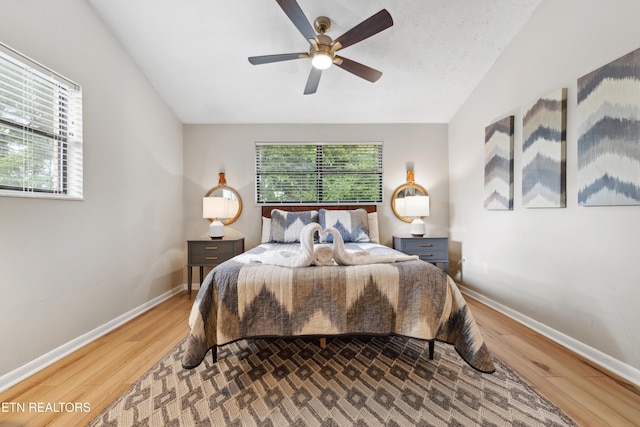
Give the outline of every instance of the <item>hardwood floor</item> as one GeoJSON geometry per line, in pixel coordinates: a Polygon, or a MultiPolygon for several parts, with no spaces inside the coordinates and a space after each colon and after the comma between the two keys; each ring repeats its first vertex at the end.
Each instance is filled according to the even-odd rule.
{"type": "Polygon", "coordinates": [[[25,410],[6,413],[0,412],[0,427],[31,426],[35,427],[52,426],[84,426],[187,335],[189,331],[187,320],[193,299],[188,299],[187,293],[183,292],[171,298],[129,322],[0,394],[0,405],[4,402],[25,403],[25,410]],[[29,404],[36,402],[52,403],[59,402],[87,402],[90,407],[90,412],[46,412],[30,411],[29,404]]]}
{"type": "MultiPolygon", "coordinates": [[[[0,427],[31,426],[84,426],[188,334],[187,318],[192,302],[184,291],[128,323],[0,394],[0,427]],[[89,405],[89,412],[36,412],[28,406],[38,402],[54,404],[58,402],[75,402],[89,405]],[[15,405],[25,404],[24,412],[15,405]]],[[[581,426],[640,426],[640,390],[633,386],[611,376],[538,334],[469,297],[465,297],[482,332],[489,350],[513,369],[581,426]]],[[[60,409],[43,406],[35,409],[60,409]]]]}
{"type": "Polygon", "coordinates": [[[586,361],[552,341],[469,297],[465,296],[472,313],[481,330],[489,351],[507,364],[538,391],[566,413],[580,426],[640,426],[640,388],[611,375],[600,368],[586,361]]]}

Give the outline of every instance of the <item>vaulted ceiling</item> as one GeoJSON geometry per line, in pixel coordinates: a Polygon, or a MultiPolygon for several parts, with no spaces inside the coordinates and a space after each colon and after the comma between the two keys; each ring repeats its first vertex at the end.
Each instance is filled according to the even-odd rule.
{"type": "Polygon", "coordinates": [[[298,4],[311,23],[319,16],[327,16],[332,22],[327,34],[334,39],[382,9],[388,10],[395,23],[391,27],[338,53],[380,71],[384,74],[377,82],[371,83],[334,66],[323,72],[316,94],[302,95],[311,67],[309,58],[253,66],[246,59],[251,56],[308,51],[309,45],[275,0],[87,0],[183,123],[446,123],[451,119],[498,57],[530,17],[541,0],[323,0],[298,0],[298,4]]]}

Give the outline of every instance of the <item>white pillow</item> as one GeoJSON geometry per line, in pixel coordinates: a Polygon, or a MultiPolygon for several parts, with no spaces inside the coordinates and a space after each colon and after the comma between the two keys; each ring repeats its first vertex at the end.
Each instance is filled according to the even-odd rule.
{"type": "Polygon", "coordinates": [[[266,217],[262,217],[262,222],[261,239],[261,243],[266,243],[270,241],[271,219],[266,217]]]}
{"type": "Polygon", "coordinates": [[[379,232],[378,219],[377,212],[372,212],[367,214],[368,225],[369,235],[372,243],[380,244],[379,232]]]}

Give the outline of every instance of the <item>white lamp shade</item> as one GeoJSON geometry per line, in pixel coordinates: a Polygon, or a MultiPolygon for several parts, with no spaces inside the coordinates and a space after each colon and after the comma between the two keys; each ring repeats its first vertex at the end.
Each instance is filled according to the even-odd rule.
{"type": "Polygon", "coordinates": [[[203,218],[215,219],[224,218],[228,218],[228,204],[229,200],[225,198],[221,197],[203,197],[203,218]]]}
{"type": "Polygon", "coordinates": [[[404,215],[410,217],[420,217],[429,216],[430,213],[429,196],[409,196],[404,198],[404,215]]]}

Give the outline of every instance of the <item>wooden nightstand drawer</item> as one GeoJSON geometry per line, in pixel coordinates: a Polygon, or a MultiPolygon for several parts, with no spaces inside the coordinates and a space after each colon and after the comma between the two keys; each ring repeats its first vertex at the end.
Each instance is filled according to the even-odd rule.
{"type": "Polygon", "coordinates": [[[190,265],[216,265],[225,261],[234,256],[233,245],[228,244],[231,242],[213,242],[192,242],[189,246],[189,252],[188,257],[190,265]]]}
{"type": "Polygon", "coordinates": [[[444,252],[448,250],[448,238],[415,238],[402,238],[402,247],[401,251],[407,253],[416,254],[424,252],[444,252]]]}
{"type": "Polygon", "coordinates": [[[442,262],[447,261],[447,257],[444,251],[421,251],[414,253],[407,253],[410,255],[418,255],[422,260],[430,262],[442,262]]]}
{"type": "Polygon", "coordinates": [[[445,273],[448,273],[448,237],[409,237],[393,236],[393,248],[409,255],[418,255],[420,259],[434,264],[439,263],[443,264],[445,273]]]}
{"type": "Polygon", "coordinates": [[[191,240],[187,241],[188,249],[188,260],[187,264],[188,268],[188,288],[189,296],[191,295],[192,279],[192,267],[199,267],[201,285],[204,278],[204,267],[214,267],[244,252],[244,238],[225,238],[221,239],[201,240],[191,240]]]}

